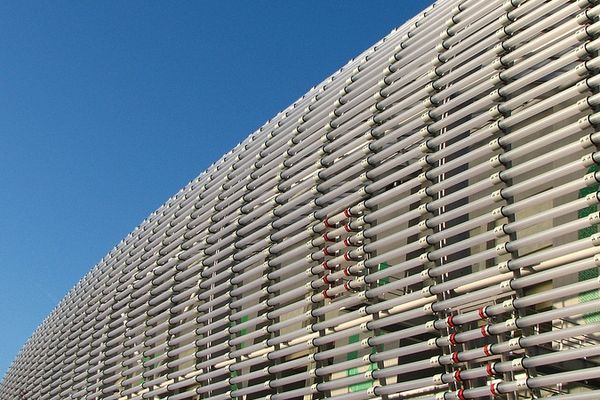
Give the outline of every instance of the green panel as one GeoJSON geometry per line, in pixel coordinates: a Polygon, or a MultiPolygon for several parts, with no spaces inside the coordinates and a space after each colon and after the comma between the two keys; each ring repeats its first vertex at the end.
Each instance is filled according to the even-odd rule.
{"type": "MultiPolygon", "coordinates": [[[[377,281],[378,286],[382,286],[389,283],[389,277],[386,277],[381,279],[377,281]]],[[[386,262],[385,262],[378,264],[378,271],[387,269],[390,265],[386,262]]]]}
{"type": "MultiPolygon", "coordinates": [[[[579,294],[579,302],[585,302],[600,299],[600,295],[598,290],[593,290],[579,294]]],[[[584,281],[590,279],[597,278],[599,274],[598,268],[592,268],[581,272],[578,274],[579,281],[584,281]]],[[[579,230],[578,235],[579,240],[589,237],[594,234],[598,233],[598,227],[594,225],[589,227],[579,230]]],[[[579,190],[579,198],[583,198],[589,194],[596,193],[599,189],[599,185],[597,184],[579,190]]],[[[578,211],[578,218],[583,218],[599,210],[596,205],[592,205],[578,211]]],[[[584,315],[585,321],[589,323],[600,322],[600,312],[596,312],[584,315]]],[[[597,166],[593,165],[588,169],[588,173],[598,172],[597,166]]]]}
{"type": "MultiPolygon", "coordinates": [[[[249,316],[245,315],[240,318],[240,323],[242,323],[248,321],[248,317],[249,316]]],[[[247,329],[241,329],[238,336],[242,336],[247,334],[247,329]]],[[[232,371],[230,374],[230,378],[233,378],[238,376],[237,371],[232,371]]],[[[237,384],[234,384],[230,385],[230,390],[237,390],[238,388],[237,384]]],[[[240,348],[242,348],[246,345],[244,343],[240,343],[240,348]]]]}
{"type": "MultiPolygon", "coordinates": [[[[156,355],[152,355],[154,356],[148,357],[144,356],[143,359],[143,363],[152,359],[156,357],[156,355]]],[[[143,376],[140,381],[139,380],[138,385],[143,385],[141,384],[145,383],[145,379],[143,376]]]]}
{"type": "MultiPolygon", "coordinates": [[[[230,378],[233,378],[238,376],[237,371],[232,371],[230,374],[230,378]]],[[[230,390],[237,390],[238,388],[237,383],[236,385],[235,383],[230,385],[230,390]]]]}
{"type": "MultiPolygon", "coordinates": [[[[363,391],[369,389],[373,384],[373,379],[368,381],[359,383],[351,385],[348,388],[350,392],[354,392],[363,391]]],[[[359,369],[357,368],[351,368],[347,370],[347,376],[352,376],[360,374],[359,369]]],[[[360,335],[353,335],[349,337],[348,344],[356,343],[360,341],[360,335]]],[[[358,351],[354,351],[347,354],[347,360],[350,360],[358,358],[358,351]]],[[[368,366],[367,370],[372,371],[377,369],[377,363],[372,363],[368,366]]],[[[372,348],[372,353],[376,352],[372,348]]]]}

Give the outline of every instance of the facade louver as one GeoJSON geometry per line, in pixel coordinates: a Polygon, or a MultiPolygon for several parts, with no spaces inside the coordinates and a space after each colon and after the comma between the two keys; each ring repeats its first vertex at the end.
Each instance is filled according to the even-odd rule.
{"type": "Polygon", "coordinates": [[[265,124],[160,207],[120,243],[73,288],[27,341],[0,385],[0,400],[95,399],[203,399],[207,400],[378,399],[460,400],[478,398],[600,400],[600,326],[598,202],[600,125],[599,7],[594,0],[448,0],[439,2],[389,34],[265,124]]]}

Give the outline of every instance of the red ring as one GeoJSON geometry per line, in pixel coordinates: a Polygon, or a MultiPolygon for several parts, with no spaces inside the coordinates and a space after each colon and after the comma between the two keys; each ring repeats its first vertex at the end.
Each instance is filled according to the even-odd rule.
{"type": "Polygon", "coordinates": [[[350,291],[353,289],[349,286],[349,282],[345,282],[343,286],[346,291],[350,291]]]}
{"type": "Polygon", "coordinates": [[[486,345],[483,347],[483,351],[486,356],[491,356],[492,354],[490,350],[490,345],[486,345]]]}
{"type": "Polygon", "coordinates": [[[347,267],[343,269],[343,274],[346,276],[351,276],[349,269],[349,267],[347,267]]]}
{"type": "Polygon", "coordinates": [[[331,254],[328,252],[327,247],[326,247],[322,249],[323,254],[326,256],[330,256],[331,254]]]}
{"type": "Polygon", "coordinates": [[[329,223],[328,218],[326,218],[323,221],[323,225],[324,223],[325,227],[330,228],[334,228],[334,226],[329,223]]]}
{"type": "Polygon", "coordinates": [[[327,288],[326,290],[323,290],[322,293],[323,297],[329,299],[333,299],[333,297],[329,296],[327,292],[327,288]]]}
{"type": "Polygon", "coordinates": [[[487,315],[485,313],[485,307],[482,307],[478,309],[478,312],[481,319],[487,319],[487,315]]]}
{"type": "Polygon", "coordinates": [[[480,329],[482,336],[485,337],[489,336],[488,327],[488,325],[482,325],[480,329]]]}
{"type": "Polygon", "coordinates": [[[497,390],[496,389],[496,383],[491,383],[490,386],[490,392],[492,396],[497,396],[498,394],[497,390]]]}
{"type": "Polygon", "coordinates": [[[453,352],[451,358],[452,356],[452,360],[455,364],[460,362],[459,357],[458,351],[454,351],[456,352],[453,352]]]}
{"type": "Polygon", "coordinates": [[[329,284],[331,283],[328,278],[328,273],[326,276],[325,274],[322,278],[322,279],[325,284],[329,284]]]}
{"type": "Polygon", "coordinates": [[[451,333],[453,334],[449,335],[449,340],[450,344],[455,345],[456,343],[456,333],[451,333]]]}
{"type": "Polygon", "coordinates": [[[455,327],[455,323],[454,325],[453,320],[454,316],[452,315],[451,315],[447,317],[447,322],[446,320],[448,327],[452,328],[455,327]]]}
{"type": "Polygon", "coordinates": [[[322,264],[323,268],[327,270],[329,270],[328,262],[326,259],[322,264]]]}
{"type": "Polygon", "coordinates": [[[461,374],[461,370],[459,369],[455,371],[454,375],[454,379],[458,382],[462,382],[461,374]]]}
{"type": "Polygon", "coordinates": [[[491,377],[495,375],[494,368],[493,370],[493,365],[492,363],[488,363],[485,368],[486,370],[487,375],[491,377]]]}
{"type": "Polygon", "coordinates": [[[352,215],[349,208],[348,208],[343,211],[344,215],[348,218],[350,218],[352,215]]]}
{"type": "Polygon", "coordinates": [[[326,241],[331,241],[331,239],[329,239],[328,234],[329,233],[325,232],[322,237],[324,237],[322,238],[326,241]]]}
{"type": "Polygon", "coordinates": [[[343,241],[343,243],[345,247],[349,247],[352,246],[349,241],[348,238],[345,238],[343,241]]]}
{"type": "Polygon", "coordinates": [[[350,224],[345,224],[344,226],[344,230],[346,230],[346,232],[352,232],[352,228],[348,225],[350,224]]]}
{"type": "Polygon", "coordinates": [[[345,252],[343,256],[346,261],[351,261],[352,259],[351,260],[350,256],[348,252],[345,252]]]}
{"type": "Polygon", "coordinates": [[[465,396],[464,395],[464,389],[460,389],[457,393],[457,396],[459,400],[466,400],[465,396]]]}

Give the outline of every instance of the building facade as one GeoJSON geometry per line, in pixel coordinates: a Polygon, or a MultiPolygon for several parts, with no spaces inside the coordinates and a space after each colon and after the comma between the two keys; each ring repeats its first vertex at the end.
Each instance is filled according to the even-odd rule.
{"type": "Polygon", "coordinates": [[[384,399],[455,400],[478,398],[600,400],[600,303],[598,269],[600,258],[598,172],[600,57],[600,9],[595,0],[447,0],[438,2],[385,37],[261,127],[165,203],[98,263],[67,295],[31,336],[0,384],[0,400],[95,399],[246,399],[384,399]]]}

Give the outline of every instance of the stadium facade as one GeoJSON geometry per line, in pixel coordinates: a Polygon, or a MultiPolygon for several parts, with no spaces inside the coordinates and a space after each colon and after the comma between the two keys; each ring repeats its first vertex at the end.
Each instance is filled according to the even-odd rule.
{"type": "Polygon", "coordinates": [[[599,7],[594,0],[440,1],[388,35],[261,127],[168,201],[121,242],[73,288],[26,342],[0,385],[0,399],[170,399],[384,399],[456,400],[477,398],[600,400],[600,326],[598,202],[600,123],[599,7]]]}

